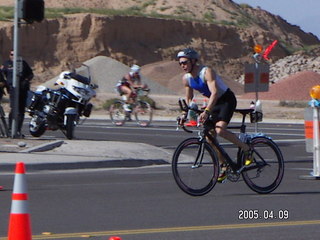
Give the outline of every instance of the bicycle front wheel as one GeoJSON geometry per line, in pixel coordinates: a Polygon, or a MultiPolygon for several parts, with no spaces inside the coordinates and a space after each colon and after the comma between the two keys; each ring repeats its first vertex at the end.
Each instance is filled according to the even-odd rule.
{"type": "Polygon", "coordinates": [[[139,126],[144,127],[149,126],[152,120],[152,109],[149,103],[148,103],[144,101],[138,101],[135,107],[134,108],[134,112],[136,120],[139,126]]]}
{"type": "Polygon", "coordinates": [[[122,101],[118,100],[111,104],[111,105],[109,109],[110,118],[113,124],[117,126],[121,126],[125,123],[127,114],[128,113],[124,110],[123,105],[124,104],[122,101]]]}
{"type": "MultiPolygon", "coordinates": [[[[252,139],[253,155],[253,162],[249,165],[247,165],[245,169],[242,173],[242,177],[249,188],[256,192],[261,194],[265,194],[269,193],[273,191],[278,187],[282,180],[284,173],[284,162],[282,154],[280,150],[276,144],[270,139],[266,137],[256,137],[252,139]]],[[[243,163],[245,160],[243,157],[243,163]]]]}
{"type": "Polygon", "coordinates": [[[206,142],[202,142],[197,138],[189,138],[182,142],[177,148],[174,153],[172,160],[172,170],[174,178],[177,184],[181,190],[190,195],[195,196],[201,196],[206,194],[210,192],[215,185],[217,181],[219,170],[219,164],[218,159],[216,154],[210,145],[206,142]]]}

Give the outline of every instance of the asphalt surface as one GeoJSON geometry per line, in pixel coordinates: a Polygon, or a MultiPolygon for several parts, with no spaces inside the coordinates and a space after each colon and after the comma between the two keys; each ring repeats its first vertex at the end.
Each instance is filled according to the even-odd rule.
{"type": "MultiPolygon", "coordinates": [[[[2,152],[1,156],[0,171],[12,171],[17,162],[25,162],[28,171],[37,170],[53,170],[72,169],[91,168],[114,167],[134,167],[168,163],[171,156],[170,152],[160,148],[148,144],[140,143],[121,142],[111,141],[94,141],[72,140],[57,140],[29,147],[22,147],[21,151],[2,152]]],[[[26,143],[28,146],[28,139],[24,139],[15,144],[21,144],[26,143]]]]}
{"type": "Polygon", "coordinates": [[[0,168],[0,172],[13,172],[17,162],[25,162],[27,171],[46,170],[80,169],[89,168],[102,168],[107,167],[111,168],[122,167],[135,167],[171,163],[172,151],[144,143],[121,142],[113,141],[96,141],[74,140],[65,140],[43,139],[41,140],[30,137],[23,139],[0,139],[0,151],[1,155],[0,168]]]}

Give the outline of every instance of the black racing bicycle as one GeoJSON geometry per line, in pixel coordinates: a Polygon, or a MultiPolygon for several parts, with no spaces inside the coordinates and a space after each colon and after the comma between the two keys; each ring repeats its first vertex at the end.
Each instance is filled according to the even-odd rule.
{"type": "MultiPolygon", "coordinates": [[[[195,196],[201,196],[210,192],[214,187],[217,181],[220,170],[220,166],[218,158],[218,152],[222,155],[226,165],[226,169],[227,179],[233,182],[237,182],[241,177],[250,189],[260,194],[266,194],[275,190],[281,182],[284,174],[284,160],[281,151],[275,142],[270,138],[261,133],[255,134],[246,134],[246,126],[245,121],[248,114],[252,119],[255,113],[253,109],[236,109],[236,112],[242,114],[242,121],[240,126],[231,126],[227,128],[240,129],[240,134],[246,135],[246,142],[251,146],[253,157],[251,162],[247,163],[243,150],[238,148],[235,162],[219,143],[216,137],[209,133],[213,126],[208,123],[204,123],[199,131],[198,137],[189,138],[180,143],[173,154],[172,163],[172,170],[175,181],[181,190],[190,195],[195,196]]],[[[184,100],[179,100],[179,104],[182,111],[185,112],[185,117],[190,109],[184,100]]],[[[182,124],[181,128],[187,132],[192,132],[182,124]]],[[[203,111],[200,110],[194,110],[199,114],[203,111]]]]}

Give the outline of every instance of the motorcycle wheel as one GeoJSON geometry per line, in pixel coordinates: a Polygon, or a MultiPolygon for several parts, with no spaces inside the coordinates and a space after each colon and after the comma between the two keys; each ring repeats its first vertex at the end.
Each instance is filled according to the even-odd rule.
{"type": "Polygon", "coordinates": [[[74,132],[76,117],[77,116],[73,114],[69,114],[67,115],[66,116],[66,137],[70,140],[74,138],[74,132]]]}
{"type": "Polygon", "coordinates": [[[40,122],[37,121],[37,118],[32,118],[29,125],[29,130],[30,134],[34,137],[40,137],[44,133],[46,129],[45,122],[42,121],[40,122]]]}

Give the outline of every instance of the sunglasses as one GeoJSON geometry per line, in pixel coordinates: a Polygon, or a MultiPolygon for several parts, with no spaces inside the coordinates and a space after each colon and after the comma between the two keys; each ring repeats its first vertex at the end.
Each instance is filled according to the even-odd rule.
{"type": "Polygon", "coordinates": [[[190,61],[188,60],[184,61],[179,62],[179,65],[188,65],[186,64],[190,61]]]}

